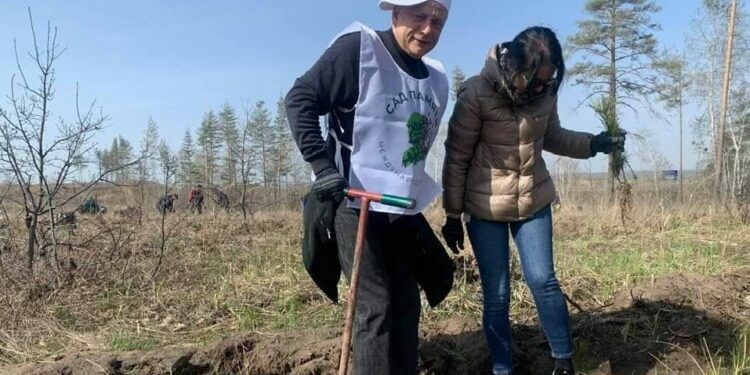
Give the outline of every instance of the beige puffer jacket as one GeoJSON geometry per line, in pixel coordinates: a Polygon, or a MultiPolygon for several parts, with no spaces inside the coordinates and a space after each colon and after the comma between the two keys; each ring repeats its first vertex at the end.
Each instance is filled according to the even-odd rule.
{"type": "Polygon", "coordinates": [[[515,107],[501,86],[501,80],[497,59],[496,47],[492,47],[481,74],[467,80],[461,87],[449,125],[443,173],[443,205],[447,214],[460,214],[464,212],[481,219],[500,221],[518,221],[530,218],[538,211],[555,200],[555,188],[541,154],[544,150],[560,155],[583,159],[591,157],[589,145],[592,134],[573,131],[561,128],[557,110],[557,97],[551,96],[523,107],[515,107]]]}

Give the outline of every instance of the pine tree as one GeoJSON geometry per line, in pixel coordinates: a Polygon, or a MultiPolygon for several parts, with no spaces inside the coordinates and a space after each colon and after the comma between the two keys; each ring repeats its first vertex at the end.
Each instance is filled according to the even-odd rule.
{"type": "MultiPolygon", "coordinates": [[[[659,25],[651,22],[650,16],[661,9],[651,0],[588,0],[585,5],[585,13],[591,17],[587,20],[578,22],[579,31],[568,38],[568,47],[571,53],[581,52],[581,61],[577,62],[568,72],[576,85],[583,85],[592,90],[586,100],[606,96],[614,105],[615,114],[619,113],[619,105],[625,106],[636,112],[635,106],[641,103],[654,92],[652,62],[657,56],[657,40],[653,33],[660,29],[659,25]]],[[[610,200],[614,198],[614,171],[609,167],[610,200]]],[[[614,130],[619,132],[620,128],[618,123],[614,130]]]]}
{"type": "Polygon", "coordinates": [[[98,149],[96,149],[94,154],[96,161],[97,169],[97,173],[98,175],[102,175],[102,171],[106,170],[105,164],[106,156],[106,150],[98,149]]]}
{"type": "Polygon", "coordinates": [[[141,183],[148,181],[155,172],[158,141],[159,141],[158,127],[154,120],[150,116],[140,146],[140,154],[141,159],[138,165],[138,176],[141,183]]]}
{"type": "MultiPolygon", "coordinates": [[[[119,164],[119,146],[118,137],[114,138],[110,149],[105,152],[105,164],[107,169],[112,169],[119,164]]],[[[114,178],[117,182],[120,180],[119,174],[115,174],[114,178]]]]}
{"type": "Polygon", "coordinates": [[[274,144],[273,129],[271,125],[270,115],[263,101],[257,101],[250,118],[249,125],[250,130],[251,146],[249,151],[250,159],[254,162],[259,175],[261,176],[264,187],[268,187],[273,182],[272,173],[272,152],[274,144]]]}
{"type": "MultiPolygon", "coordinates": [[[[133,156],[133,148],[129,141],[120,135],[117,139],[117,146],[118,150],[117,155],[117,165],[118,167],[129,164],[132,160],[133,156]]],[[[131,179],[130,172],[130,168],[122,168],[118,173],[118,180],[120,181],[129,182],[131,179]]]]}
{"type": "Polygon", "coordinates": [[[219,115],[220,126],[223,137],[223,141],[226,151],[224,161],[224,168],[220,179],[227,185],[235,185],[237,177],[236,163],[239,135],[237,125],[238,122],[234,108],[229,103],[225,103],[219,115]]]}
{"type": "Polygon", "coordinates": [[[158,151],[158,163],[160,171],[159,180],[165,187],[167,189],[176,173],[178,166],[178,158],[169,148],[165,141],[163,139],[159,142],[158,151]]]}
{"type": "Polygon", "coordinates": [[[180,150],[179,151],[179,170],[178,181],[185,186],[192,186],[200,177],[200,173],[197,169],[197,166],[195,162],[196,154],[194,143],[190,129],[185,129],[185,132],[180,150]]]}
{"type": "Polygon", "coordinates": [[[126,182],[130,180],[129,172],[129,168],[122,168],[122,166],[126,165],[132,161],[133,151],[131,144],[126,139],[119,135],[114,138],[109,149],[98,150],[96,155],[99,165],[100,170],[115,169],[120,169],[111,177],[118,182],[126,182]]]}
{"type": "Polygon", "coordinates": [[[286,182],[288,177],[292,170],[291,159],[291,154],[294,150],[292,148],[292,140],[285,109],[283,96],[280,96],[277,102],[277,110],[273,125],[274,151],[275,156],[273,162],[274,180],[277,191],[280,191],[282,181],[286,182]]]}
{"type": "Polygon", "coordinates": [[[198,132],[197,142],[201,149],[202,162],[204,167],[204,179],[206,184],[210,185],[214,184],[217,167],[217,162],[218,156],[221,150],[221,130],[219,121],[212,110],[205,114],[198,132]]]}

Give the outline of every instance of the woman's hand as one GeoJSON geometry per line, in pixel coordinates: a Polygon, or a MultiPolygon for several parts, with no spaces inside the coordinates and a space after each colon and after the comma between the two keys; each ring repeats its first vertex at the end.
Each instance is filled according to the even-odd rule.
{"type": "Polygon", "coordinates": [[[624,151],[625,135],[627,134],[623,131],[618,135],[613,135],[605,131],[591,138],[590,147],[592,156],[595,156],[599,151],[605,154],[609,154],[614,151],[624,151]]]}
{"type": "Polygon", "coordinates": [[[459,250],[464,250],[464,231],[463,224],[460,218],[452,217],[447,217],[445,223],[442,228],[441,232],[446,243],[453,253],[458,254],[459,250]]]}

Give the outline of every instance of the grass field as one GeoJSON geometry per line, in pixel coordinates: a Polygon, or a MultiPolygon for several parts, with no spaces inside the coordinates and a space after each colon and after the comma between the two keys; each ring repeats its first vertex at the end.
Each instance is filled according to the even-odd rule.
{"type": "MultiPolygon", "coordinates": [[[[23,263],[23,222],[7,220],[5,245],[0,256],[0,362],[9,371],[19,371],[20,365],[37,362],[33,367],[73,361],[71,353],[143,351],[165,352],[167,348],[214,348],[224,340],[239,335],[254,342],[255,353],[244,352],[228,366],[216,358],[205,360],[207,373],[328,373],[336,365],[337,337],[342,325],[343,304],[335,305],[326,300],[309,279],[300,261],[301,223],[299,211],[281,210],[260,211],[244,222],[240,213],[210,212],[200,217],[180,211],[167,217],[166,224],[169,234],[159,271],[152,277],[160,256],[160,216],[147,210],[142,223],[110,214],[82,217],[74,231],[62,233],[57,255],[49,251],[38,258],[32,275],[23,263]],[[288,345],[267,348],[268,364],[256,356],[268,337],[288,345]],[[313,360],[295,360],[303,348],[311,350],[313,360]],[[293,343],[306,343],[302,349],[293,343]]],[[[636,192],[634,209],[624,226],[616,209],[582,191],[555,211],[556,271],[570,303],[578,369],[584,374],[748,374],[750,367],[750,227],[724,208],[694,201],[678,207],[636,192]]],[[[454,289],[443,304],[432,310],[423,302],[421,364],[424,373],[476,373],[488,370],[488,358],[481,330],[481,291],[471,252],[469,248],[455,258],[458,269],[454,289]]],[[[549,373],[550,360],[530,294],[523,283],[518,262],[514,256],[512,307],[516,361],[519,373],[549,373]]],[[[426,213],[436,230],[443,220],[437,207],[426,213]]],[[[135,366],[132,373],[168,373],[135,366]]],[[[100,195],[102,201],[116,201],[113,195],[100,195]]],[[[88,373],[80,363],[78,373],[88,373]]]]}

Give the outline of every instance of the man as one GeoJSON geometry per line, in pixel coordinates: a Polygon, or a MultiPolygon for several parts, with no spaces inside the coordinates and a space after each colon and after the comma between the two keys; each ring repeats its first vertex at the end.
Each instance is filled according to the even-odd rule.
{"type": "Polygon", "coordinates": [[[287,95],[285,103],[292,133],[305,160],[310,163],[316,177],[311,194],[321,202],[334,202],[337,207],[333,226],[341,268],[349,279],[351,274],[360,202],[343,200],[345,186],[417,199],[417,208],[410,210],[372,204],[363,251],[354,329],[353,357],[355,374],[417,374],[420,301],[415,270],[411,264],[415,247],[406,245],[414,235],[414,228],[427,223],[420,213],[442,190],[424,170],[424,161],[436,135],[448,98],[448,80],[441,63],[425,57],[437,44],[450,10],[450,0],[380,0],[379,9],[391,11],[392,26],[388,30],[374,31],[361,24],[354,24],[340,34],[312,67],[297,80],[287,95]],[[328,116],[328,134],[321,136],[320,115],[328,116]]]}
{"type": "Polygon", "coordinates": [[[190,209],[191,213],[194,213],[197,209],[198,214],[202,214],[203,207],[204,197],[201,184],[197,184],[190,192],[189,196],[188,205],[190,209]]]}

